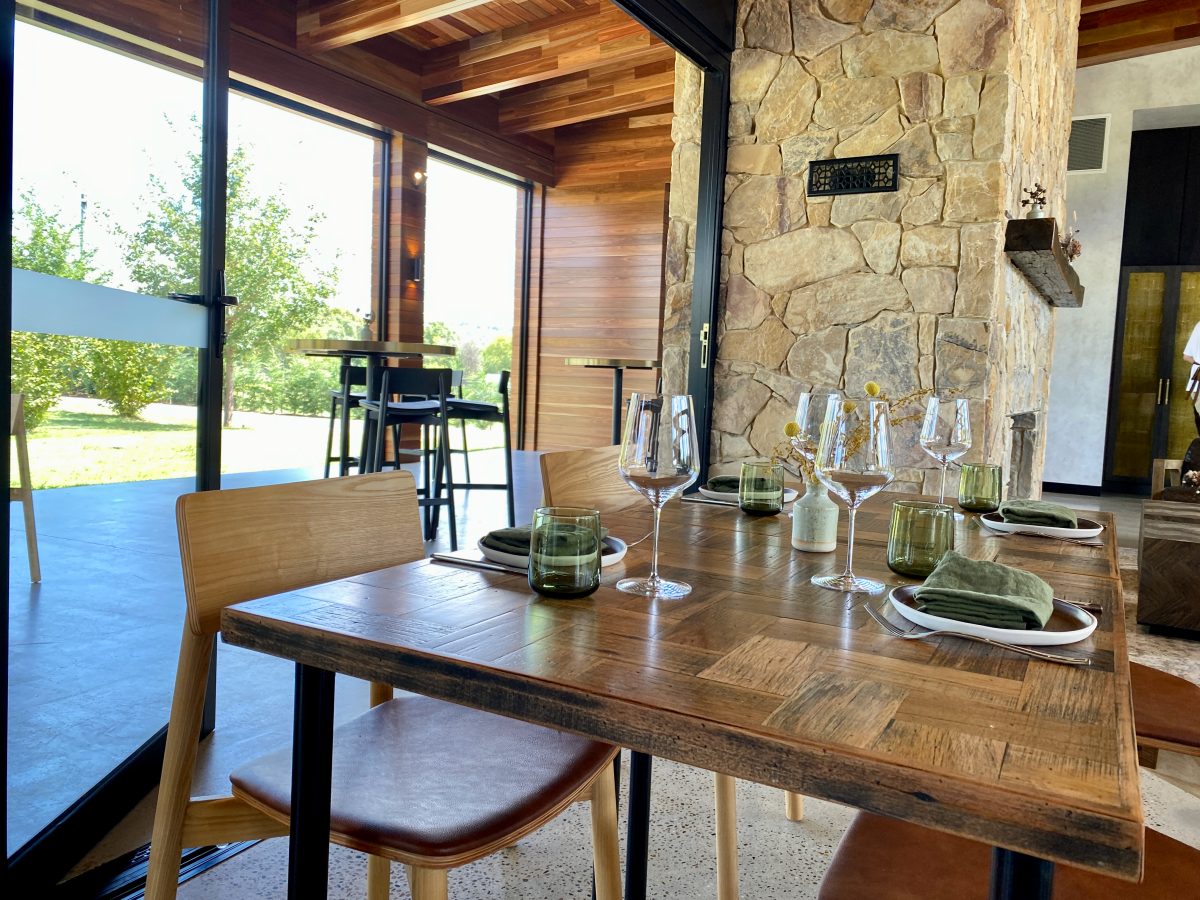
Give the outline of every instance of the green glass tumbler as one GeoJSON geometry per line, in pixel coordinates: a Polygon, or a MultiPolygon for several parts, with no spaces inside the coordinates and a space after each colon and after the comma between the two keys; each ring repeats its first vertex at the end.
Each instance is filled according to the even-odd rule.
{"type": "Polygon", "coordinates": [[[994,464],[967,463],[962,465],[960,475],[958,501],[960,507],[967,511],[982,513],[997,511],[1001,500],[1001,488],[1002,470],[1001,466],[994,464]]]}
{"type": "Polygon", "coordinates": [[[893,503],[887,551],[887,563],[890,569],[899,574],[916,578],[924,578],[930,574],[945,554],[954,547],[955,520],[952,507],[931,502],[903,500],[893,503]]]}
{"type": "Polygon", "coordinates": [[[783,510],[784,472],[782,466],[772,460],[761,458],[742,462],[739,483],[739,508],[748,515],[766,516],[777,515],[783,510]]]}
{"type": "Polygon", "coordinates": [[[531,531],[528,570],[528,583],[533,590],[545,596],[563,599],[574,599],[588,596],[598,588],[600,581],[602,542],[600,515],[597,509],[566,507],[545,507],[535,510],[531,531]]]}

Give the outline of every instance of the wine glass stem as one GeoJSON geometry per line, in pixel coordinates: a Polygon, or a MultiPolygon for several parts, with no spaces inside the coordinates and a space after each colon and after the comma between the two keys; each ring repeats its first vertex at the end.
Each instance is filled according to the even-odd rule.
{"type": "Polygon", "coordinates": [[[848,507],[847,548],[847,556],[845,569],[843,574],[845,578],[853,578],[852,566],[853,558],[855,534],[855,519],[857,504],[848,507]]]}
{"type": "Polygon", "coordinates": [[[658,571],[659,532],[661,513],[661,506],[656,503],[653,506],[654,519],[653,526],[652,561],[650,579],[653,582],[658,582],[658,571]]]}
{"type": "Polygon", "coordinates": [[[940,487],[939,504],[945,504],[946,484],[946,478],[948,466],[948,460],[943,460],[941,466],[941,474],[940,487]]]}

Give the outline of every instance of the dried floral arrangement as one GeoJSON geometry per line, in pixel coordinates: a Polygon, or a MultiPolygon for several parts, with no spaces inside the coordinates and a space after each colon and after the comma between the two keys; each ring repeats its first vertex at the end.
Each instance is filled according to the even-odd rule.
{"type": "MultiPolygon", "coordinates": [[[[815,456],[817,447],[800,435],[800,426],[796,421],[790,421],[784,425],[784,432],[788,440],[780,443],[773,449],[773,458],[792,474],[804,480],[806,484],[816,484],[816,477],[813,466],[803,451],[807,451],[809,456],[815,456]]],[[[934,389],[919,389],[895,399],[889,398],[877,381],[868,381],[864,386],[864,392],[868,400],[885,401],[892,426],[920,420],[925,416],[923,411],[897,415],[903,408],[933,394],[934,389]]],[[[861,422],[848,441],[847,453],[852,454],[870,436],[865,422],[861,422]]],[[[850,399],[843,401],[843,414],[848,415],[857,410],[858,403],[850,399]]]]}

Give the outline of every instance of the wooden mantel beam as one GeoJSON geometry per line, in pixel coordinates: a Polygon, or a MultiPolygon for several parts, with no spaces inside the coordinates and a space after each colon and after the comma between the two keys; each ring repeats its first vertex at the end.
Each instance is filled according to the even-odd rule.
{"type": "Polygon", "coordinates": [[[665,44],[654,61],[632,67],[622,62],[599,67],[500,95],[499,119],[501,130],[507,134],[527,133],[640,110],[671,103],[674,93],[675,53],[665,44]]]}
{"type": "Polygon", "coordinates": [[[321,52],[361,41],[483,5],[489,0],[328,0],[328,2],[310,2],[302,4],[297,14],[297,40],[299,48],[310,52],[321,52]]]}
{"type": "Polygon", "coordinates": [[[462,41],[430,52],[423,67],[423,99],[432,106],[499,92],[577,73],[594,67],[616,64],[631,67],[660,60],[663,43],[616,7],[604,5],[571,12],[462,41]]]}

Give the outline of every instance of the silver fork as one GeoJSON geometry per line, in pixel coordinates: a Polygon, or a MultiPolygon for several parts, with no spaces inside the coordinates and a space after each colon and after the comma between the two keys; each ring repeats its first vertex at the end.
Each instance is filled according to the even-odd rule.
{"type": "Polygon", "coordinates": [[[874,609],[870,603],[864,603],[864,607],[870,616],[894,637],[907,640],[918,640],[938,636],[952,636],[993,646],[1045,661],[1071,665],[1090,665],[1091,660],[1085,657],[1062,656],[1031,648],[953,631],[941,630],[904,631],[889,621],[884,614],[874,609]]]}

